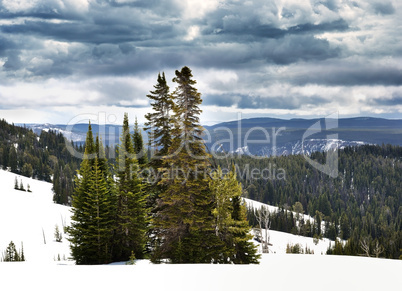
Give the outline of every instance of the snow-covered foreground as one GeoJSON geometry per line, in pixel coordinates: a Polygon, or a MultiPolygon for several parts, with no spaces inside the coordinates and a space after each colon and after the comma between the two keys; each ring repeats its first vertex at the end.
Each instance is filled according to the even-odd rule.
{"type": "Polygon", "coordinates": [[[133,266],[117,265],[95,266],[48,265],[40,265],[29,263],[0,263],[0,272],[3,286],[13,286],[12,290],[158,290],[178,290],[193,291],[198,290],[209,291],[220,290],[327,290],[398,290],[400,286],[400,273],[402,265],[402,261],[355,257],[335,256],[289,255],[264,255],[260,265],[153,265],[143,262],[133,266]]]}
{"type": "Polygon", "coordinates": [[[318,288],[328,290],[350,289],[361,290],[397,289],[400,285],[399,278],[402,267],[402,261],[353,257],[320,255],[328,248],[329,240],[321,240],[316,246],[312,239],[270,230],[271,254],[263,254],[260,265],[235,266],[231,265],[154,265],[145,260],[139,261],[133,266],[121,265],[85,266],[75,266],[73,261],[62,260],[70,256],[69,243],[64,237],[61,243],[55,242],[54,231],[57,224],[62,232],[63,225],[70,224],[70,208],[52,203],[52,184],[19,176],[0,169],[0,251],[4,252],[11,239],[20,250],[22,241],[27,262],[15,263],[0,263],[0,276],[3,286],[12,286],[11,290],[117,290],[121,289],[154,290],[293,290],[310,290],[318,288]],[[307,247],[314,251],[315,255],[295,255],[285,254],[287,243],[294,244],[299,243],[303,248],[307,247]],[[14,182],[16,175],[19,184],[22,179],[25,189],[29,183],[32,193],[14,190],[14,182]],[[56,260],[60,257],[61,261],[56,260]]]}

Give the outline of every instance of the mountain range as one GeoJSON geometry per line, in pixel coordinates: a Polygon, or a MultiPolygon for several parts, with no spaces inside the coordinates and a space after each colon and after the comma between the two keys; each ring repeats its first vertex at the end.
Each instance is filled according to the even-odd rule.
{"type": "MultiPolygon", "coordinates": [[[[308,154],[314,151],[327,151],[334,148],[340,148],[365,144],[383,144],[402,145],[402,119],[389,119],[366,117],[334,119],[289,119],[291,120],[272,118],[252,118],[220,123],[210,126],[205,126],[205,134],[204,139],[210,151],[215,152],[219,151],[264,156],[298,154],[303,153],[308,154]]],[[[79,143],[84,143],[88,124],[65,125],[61,124],[24,124],[38,134],[43,130],[47,131],[51,130],[62,133],[67,139],[79,143]]],[[[113,146],[118,143],[121,130],[121,125],[108,124],[104,125],[92,124],[93,132],[102,136],[104,144],[113,146]]],[[[147,140],[147,134],[143,134],[145,143],[147,140]]]]}

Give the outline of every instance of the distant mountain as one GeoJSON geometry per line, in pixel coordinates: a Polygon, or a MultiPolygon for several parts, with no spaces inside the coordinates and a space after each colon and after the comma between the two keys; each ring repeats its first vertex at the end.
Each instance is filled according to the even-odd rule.
{"type": "MultiPolygon", "coordinates": [[[[261,155],[265,156],[310,153],[314,151],[326,151],[333,147],[343,148],[347,146],[352,146],[366,144],[385,144],[402,145],[402,119],[397,120],[367,117],[359,117],[355,118],[347,118],[336,120],[314,119],[292,119],[288,120],[273,118],[254,118],[220,123],[210,126],[205,126],[206,132],[204,138],[208,147],[212,151],[221,151],[245,154],[261,155]],[[327,129],[326,122],[331,124],[331,128],[327,129]]],[[[77,143],[83,143],[85,140],[88,124],[77,124],[68,129],[66,125],[38,124],[25,124],[39,135],[42,130],[47,131],[51,130],[62,133],[68,140],[72,140],[77,143]]],[[[118,143],[122,126],[109,124],[101,126],[92,123],[93,134],[100,134],[105,145],[111,146],[118,143]]],[[[147,139],[147,134],[143,134],[145,143],[147,139]]]]}
{"type": "MultiPolygon", "coordinates": [[[[88,128],[88,124],[76,124],[72,126],[68,125],[58,124],[47,124],[19,124],[19,126],[24,126],[33,130],[34,133],[40,135],[41,131],[45,131],[47,132],[51,130],[57,133],[62,133],[64,137],[78,144],[83,144],[85,141],[88,128]]],[[[93,133],[96,135],[99,134],[102,138],[104,145],[113,145],[118,144],[122,126],[109,124],[105,125],[91,124],[93,133]]]]}
{"type": "Polygon", "coordinates": [[[310,153],[316,151],[326,151],[334,147],[343,148],[347,146],[352,146],[366,144],[385,144],[402,145],[402,120],[394,120],[366,117],[357,117],[359,118],[331,119],[293,119],[289,120],[270,118],[254,118],[237,121],[226,122],[210,126],[205,127],[207,131],[205,139],[211,151],[220,151],[267,156],[276,155],[284,155],[304,153],[310,153]]]}

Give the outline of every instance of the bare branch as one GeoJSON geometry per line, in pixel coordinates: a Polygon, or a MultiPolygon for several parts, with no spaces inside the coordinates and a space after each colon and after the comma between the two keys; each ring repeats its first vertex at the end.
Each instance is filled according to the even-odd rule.
{"type": "Polygon", "coordinates": [[[378,257],[379,259],[379,255],[384,252],[384,250],[383,246],[378,243],[378,241],[376,241],[376,245],[373,252],[374,252],[374,253],[377,259],[378,257]]]}
{"type": "Polygon", "coordinates": [[[370,251],[369,240],[368,238],[364,238],[360,240],[360,246],[363,251],[364,251],[364,255],[367,255],[365,256],[370,257],[370,251]]]}

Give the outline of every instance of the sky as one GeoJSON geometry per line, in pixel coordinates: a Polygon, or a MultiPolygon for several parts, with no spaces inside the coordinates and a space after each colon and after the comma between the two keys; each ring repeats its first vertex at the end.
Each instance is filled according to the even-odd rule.
{"type": "Polygon", "coordinates": [[[171,91],[176,87],[172,81],[175,70],[190,66],[203,99],[201,121],[205,124],[235,119],[262,116],[288,119],[324,117],[335,112],[341,117],[364,116],[391,118],[402,118],[402,1],[396,0],[257,0],[251,1],[233,0],[31,0],[0,0],[0,117],[15,123],[53,123],[66,124],[97,116],[108,123],[121,122],[124,112],[128,112],[131,120],[136,115],[140,123],[144,121],[144,115],[151,110],[146,96],[156,83],[158,72],[165,72],[171,91]]]}

